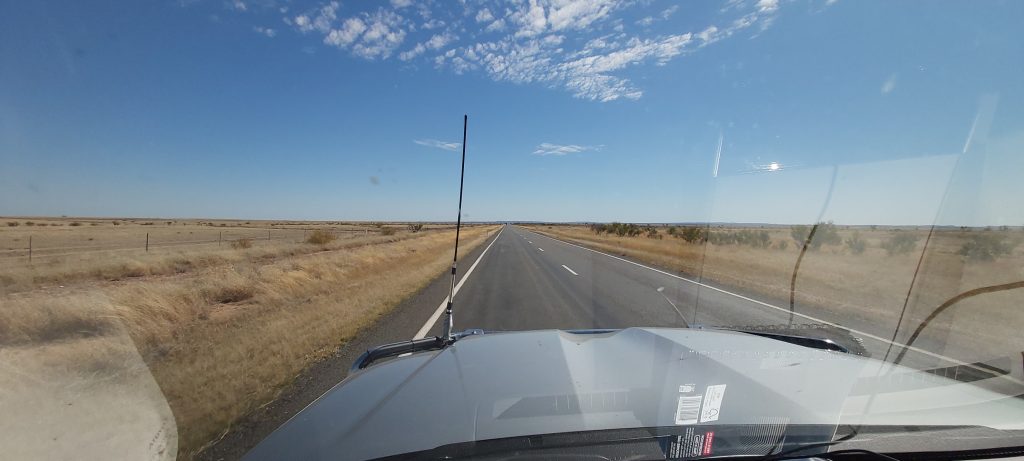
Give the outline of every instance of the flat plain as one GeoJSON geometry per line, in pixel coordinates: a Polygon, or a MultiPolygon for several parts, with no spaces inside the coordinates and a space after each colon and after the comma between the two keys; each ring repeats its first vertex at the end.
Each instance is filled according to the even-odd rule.
{"type": "MultiPolygon", "coordinates": [[[[36,419],[39,427],[6,428],[7,437],[54,437],[46,442],[23,440],[11,446],[52,450],[60,442],[72,454],[78,439],[42,427],[88,427],[89,420],[110,411],[94,429],[111,438],[131,427],[174,433],[178,455],[190,458],[246,413],[273,400],[277,392],[305,367],[338,349],[357,332],[442,273],[450,263],[455,235],[453,226],[407,223],[351,223],[295,222],[0,218],[0,247],[6,250],[0,271],[0,360],[5,366],[0,381],[19,391],[0,396],[4,407],[29,413],[62,394],[70,402],[111,402],[135,400],[149,402],[132,406],[100,405],[104,410],[71,405],[40,413],[58,418],[58,422],[36,419]],[[23,250],[32,235],[33,259],[23,250]],[[109,424],[112,419],[124,422],[125,427],[109,424]]],[[[460,249],[468,253],[499,226],[470,226],[462,231],[460,249]]],[[[140,454],[153,447],[135,447],[140,454]]]]}

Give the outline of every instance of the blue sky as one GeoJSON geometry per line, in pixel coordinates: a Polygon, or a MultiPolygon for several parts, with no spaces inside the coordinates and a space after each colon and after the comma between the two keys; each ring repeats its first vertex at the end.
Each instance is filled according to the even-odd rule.
{"type": "Polygon", "coordinates": [[[1024,3],[1012,1],[920,4],[875,1],[753,0],[724,2],[591,1],[411,2],[308,2],[275,0],[7,2],[0,17],[0,215],[140,216],[358,220],[454,220],[462,114],[470,116],[464,213],[469,220],[524,220],[721,221],[793,223],[827,219],[849,224],[1024,224],[1024,188],[1017,179],[1024,168],[1024,3]]]}

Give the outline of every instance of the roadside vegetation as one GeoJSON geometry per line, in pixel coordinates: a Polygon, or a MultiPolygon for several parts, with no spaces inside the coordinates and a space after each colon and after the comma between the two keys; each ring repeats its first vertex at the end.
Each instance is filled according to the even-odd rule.
{"type": "Polygon", "coordinates": [[[148,220],[49,220],[6,221],[18,226],[0,227],[0,295],[88,283],[125,281],[141,277],[179,275],[202,269],[254,259],[270,259],[386,242],[413,237],[417,233],[434,232],[451,225],[426,225],[422,223],[402,227],[344,223],[223,221],[161,221],[159,226],[148,220]],[[33,260],[28,259],[30,245],[34,247],[33,260]],[[81,226],[71,226],[69,222],[79,222],[81,226]]]}
{"type": "Polygon", "coordinates": [[[306,243],[317,245],[326,245],[336,240],[336,237],[332,234],[326,231],[317,229],[313,231],[307,238],[306,243]]]}
{"type": "Polygon", "coordinates": [[[1007,238],[1003,236],[993,233],[984,233],[982,234],[974,234],[969,237],[968,241],[964,242],[958,253],[968,259],[976,261],[992,261],[998,258],[1007,256],[1012,254],[1015,248],[1022,242],[1020,237],[1007,238]]]}
{"type": "MultiPolygon", "coordinates": [[[[305,367],[326,356],[449,267],[454,230],[356,234],[344,239],[280,242],[242,247],[239,239],[220,247],[153,254],[130,263],[134,275],[126,277],[125,269],[117,268],[110,274],[114,281],[93,272],[110,266],[55,267],[51,269],[20,267],[32,273],[20,276],[13,268],[3,268],[4,283],[25,281],[21,289],[0,294],[0,350],[12,357],[32,357],[28,362],[45,368],[54,376],[77,376],[73,381],[110,383],[127,374],[125,355],[137,349],[171,408],[178,429],[179,459],[188,459],[251,410],[267,403],[305,367]],[[134,346],[124,351],[124,334],[134,346]],[[51,281],[63,287],[41,282],[43,274],[51,281]]],[[[466,255],[497,230],[497,226],[476,226],[463,229],[460,254],[466,255]]],[[[78,226],[74,232],[90,232],[93,226],[78,226]]],[[[106,384],[95,389],[111,389],[106,384]]]]}
{"type": "MultiPolygon", "coordinates": [[[[794,267],[803,247],[807,246],[797,278],[795,296],[797,311],[829,318],[829,311],[842,312],[835,318],[854,318],[862,327],[896,326],[905,302],[908,309],[902,325],[914,328],[940,304],[968,290],[1024,280],[1024,257],[1019,244],[1024,238],[1021,228],[935,228],[930,237],[928,228],[867,226],[847,227],[828,222],[790,226],[763,225],[732,227],[718,224],[708,225],[656,226],[623,223],[583,225],[527,225],[532,230],[611,254],[624,256],[696,279],[716,283],[782,306],[788,306],[794,267]],[[662,240],[643,237],[653,231],[666,237],[662,240]],[[927,238],[928,257],[921,258],[927,238]]],[[[1024,311],[1018,309],[1024,292],[1013,290],[961,300],[944,318],[957,320],[940,331],[948,348],[946,352],[963,351],[965,357],[982,360],[1005,355],[1004,346],[1024,350],[1024,339],[1009,327],[1024,323],[1024,311]],[[984,340],[992,337],[1013,338],[1011,346],[984,340]]]]}

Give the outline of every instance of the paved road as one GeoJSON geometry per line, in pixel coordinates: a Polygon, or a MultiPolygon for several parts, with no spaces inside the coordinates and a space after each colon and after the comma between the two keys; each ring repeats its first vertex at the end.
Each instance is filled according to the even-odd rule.
{"type": "MultiPolygon", "coordinates": [[[[785,325],[791,321],[789,310],[753,295],[745,295],[729,289],[695,283],[677,275],[549,237],[515,226],[506,226],[478,262],[456,296],[455,321],[457,329],[478,328],[493,330],[620,328],[635,326],[667,326],[714,325],[718,326],[785,325]]],[[[890,344],[885,338],[893,333],[878,326],[864,325],[862,320],[817,316],[813,315],[797,315],[792,323],[800,324],[833,323],[854,329],[853,335],[862,339],[864,347],[871,356],[878,358],[885,356],[890,344]]],[[[955,365],[959,363],[921,349],[907,354],[902,364],[922,369],[955,365]]],[[[437,322],[422,334],[440,335],[442,322],[437,322]]]]}

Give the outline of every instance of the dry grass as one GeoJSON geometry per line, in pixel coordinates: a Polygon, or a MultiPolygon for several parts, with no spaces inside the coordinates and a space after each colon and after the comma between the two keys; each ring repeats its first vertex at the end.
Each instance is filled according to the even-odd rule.
{"type": "MultiPolygon", "coordinates": [[[[802,263],[796,289],[797,312],[820,317],[853,320],[855,328],[872,328],[871,332],[883,336],[892,336],[905,301],[909,306],[897,339],[906,340],[914,329],[943,302],[965,291],[980,287],[1024,280],[1024,255],[1019,247],[1010,255],[991,261],[971,261],[957,254],[963,243],[980,231],[943,229],[934,233],[909,300],[907,296],[922,250],[927,230],[913,230],[920,238],[915,251],[909,254],[889,256],[882,247],[897,231],[861,229],[858,233],[868,246],[862,254],[854,254],[844,246],[826,246],[819,250],[807,252],[802,263]]],[[[533,230],[611,253],[626,256],[658,266],[745,290],[788,306],[791,276],[800,249],[791,240],[788,228],[769,228],[773,248],[756,248],[736,245],[690,244],[667,235],[660,239],[598,235],[581,226],[531,226],[533,230]],[[787,249],[778,249],[778,242],[789,241],[787,249]]],[[[972,298],[961,302],[928,327],[935,352],[967,360],[984,360],[1024,350],[1024,338],[1018,332],[1024,324],[1024,291],[1014,290],[972,298]]],[[[1005,232],[1008,239],[1018,238],[1019,230],[1010,230],[1005,232]]],[[[840,235],[845,239],[852,235],[853,230],[841,230],[840,235]]]]}
{"type": "MultiPolygon", "coordinates": [[[[215,230],[191,231],[165,231],[185,234],[162,234],[159,241],[170,242],[170,246],[152,246],[148,253],[142,247],[116,248],[117,242],[144,242],[145,231],[140,237],[138,229],[144,229],[145,221],[140,224],[115,226],[109,221],[98,227],[80,227],[51,230],[41,236],[38,232],[22,232],[0,228],[0,239],[15,244],[26,243],[30,234],[35,236],[36,256],[32,264],[28,264],[26,252],[10,250],[0,257],[0,296],[50,287],[96,281],[115,281],[147,276],[182,274],[199,269],[238,263],[248,260],[261,260],[382,243],[413,237],[413,232],[393,232],[387,236],[377,235],[377,227],[365,226],[360,230],[350,227],[340,230],[328,230],[341,227],[332,225],[310,231],[301,229],[271,230],[273,239],[267,240],[267,229],[236,230],[232,233],[215,230]],[[316,246],[304,245],[306,234],[315,235],[323,234],[334,238],[316,246]],[[38,247],[40,241],[68,245],[75,245],[95,242],[100,250],[93,246],[38,247]],[[183,235],[194,240],[172,240],[183,235]],[[275,232],[287,233],[281,240],[275,232]],[[193,241],[206,242],[195,244],[181,243],[193,241]]],[[[436,226],[429,228],[434,233],[441,229],[436,226]]]]}
{"type": "Polygon", "coordinates": [[[253,239],[249,238],[240,238],[231,242],[230,247],[236,249],[247,249],[252,247],[253,243],[253,239]]]}
{"type": "Polygon", "coordinates": [[[334,235],[326,231],[320,230],[314,230],[309,236],[306,240],[306,243],[314,244],[319,245],[325,245],[334,241],[336,238],[334,235]]]}
{"type": "MultiPolygon", "coordinates": [[[[98,358],[94,367],[102,367],[102,353],[90,354],[89,349],[101,350],[113,331],[128,331],[167,400],[177,422],[180,455],[190,456],[247,412],[273,398],[278,391],[311,362],[329,354],[362,329],[447,268],[453,231],[436,231],[389,237],[369,236],[352,246],[339,241],[326,250],[309,253],[278,249],[254,255],[258,248],[243,251],[246,257],[229,258],[170,277],[141,277],[121,284],[89,283],[57,294],[52,290],[38,290],[0,297],[0,347],[49,348],[64,344],[60,349],[98,358]]],[[[464,248],[474,248],[497,229],[493,226],[464,229],[464,248]]]]}

